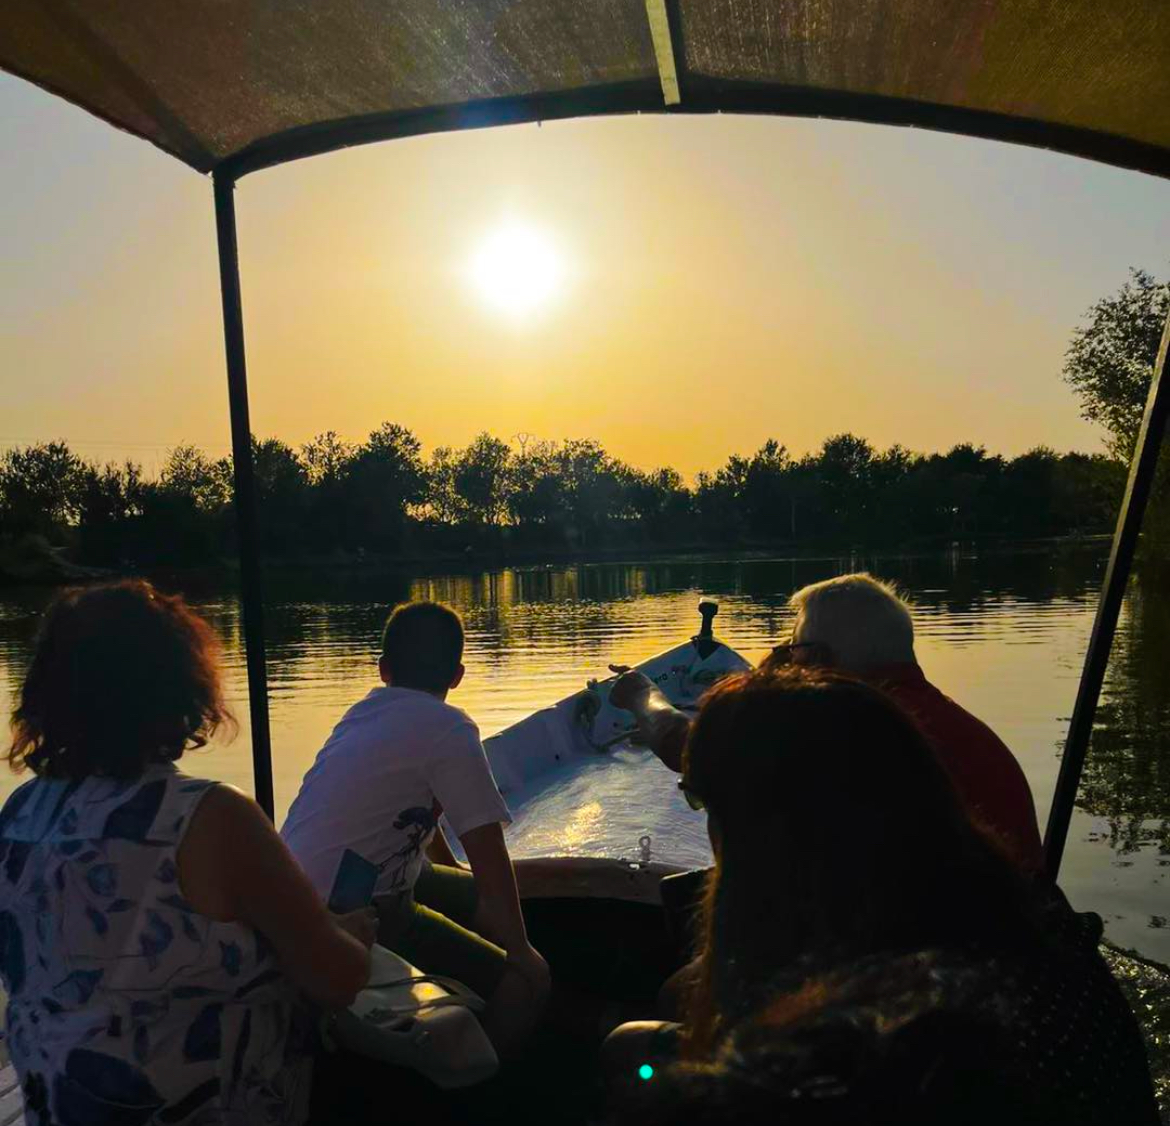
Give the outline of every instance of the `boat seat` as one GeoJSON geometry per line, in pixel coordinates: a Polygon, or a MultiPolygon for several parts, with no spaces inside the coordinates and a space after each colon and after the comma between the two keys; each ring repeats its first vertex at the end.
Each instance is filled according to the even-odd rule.
{"type": "Polygon", "coordinates": [[[19,1080],[14,1066],[11,1063],[0,1069],[0,1126],[25,1126],[23,1096],[19,1080]]]}

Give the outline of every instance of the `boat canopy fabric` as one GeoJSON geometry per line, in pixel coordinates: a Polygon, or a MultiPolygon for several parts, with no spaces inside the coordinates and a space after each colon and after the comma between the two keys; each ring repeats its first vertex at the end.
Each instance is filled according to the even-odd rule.
{"type": "Polygon", "coordinates": [[[919,125],[1045,146],[1170,176],[1170,0],[5,0],[0,27],[0,65],[155,144],[198,170],[238,174],[363,141],[470,126],[602,113],[730,111],[814,115],[919,125]],[[667,34],[651,34],[656,15],[667,34]],[[676,74],[679,103],[670,98],[676,74]]]}

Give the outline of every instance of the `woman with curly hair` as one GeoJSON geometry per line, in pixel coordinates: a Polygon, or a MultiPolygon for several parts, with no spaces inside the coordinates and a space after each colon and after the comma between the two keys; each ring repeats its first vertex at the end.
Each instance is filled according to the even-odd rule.
{"type": "Polygon", "coordinates": [[[363,914],[331,916],[256,803],[231,787],[181,773],[175,765],[187,749],[204,746],[219,727],[231,723],[222,695],[215,633],[183,601],[136,580],[65,591],[46,612],[13,716],[9,764],[35,774],[0,809],[0,976],[8,995],[8,1044],[24,1090],[27,1118],[44,1126],[96,1126],[101,1123],[299,1123],[306,1115],[309,1061],[301,996],[324,1006],[346,1005],[366,980],[373,922],[363,914]]]}

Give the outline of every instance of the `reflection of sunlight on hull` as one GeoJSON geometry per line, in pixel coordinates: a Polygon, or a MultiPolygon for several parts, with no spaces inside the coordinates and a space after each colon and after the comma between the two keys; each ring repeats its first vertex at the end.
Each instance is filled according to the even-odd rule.
{"type": "Polygon", "coordinates": [[[623,747],[590,759],[580,760],[546,773],[507,797],[514,819],[507,834],[510,851],[515,857],[560,856],[604,856],[638,858],[638,838],[647,833],[652,839],[653,858],[688,866],[702,866],[711,862],[704,815],[689,809],[674,783],[674,778],[649,751],[623,747]]]}
{"type": "Polygon", "coordinates": [[[542,825],[537,825],[526,843],[528,849],[532,849],[534,855],[580,855],[582,849],[599,836],[604,814],[600,801],[592,801],[571,810],[567,823],[559,823],[550,818],[542,825]]]}

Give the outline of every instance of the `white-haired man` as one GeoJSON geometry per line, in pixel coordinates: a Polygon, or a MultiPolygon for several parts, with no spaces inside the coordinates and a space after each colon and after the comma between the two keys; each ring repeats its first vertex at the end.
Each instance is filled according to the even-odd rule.
{"type": "MultiPolygon", "coordinates": [[[[886,692],[916,720],[972,816],[998,834],[1022,868],[1038,872],[1044,864],[1032,793],[1017,760],[992,730],[928,682],[915,658],[912,613],[893,587],[863,572],[831,579],[802,588],[789,599],[796,614],[790,641],[777,647],[764,663],[790,663],[833,667],[862,679],[886,692]]],[[[666,765],[681,773],[682,750],[690,720],[674,708],[646,677],[628,671],[613,688],[612,701],[634,712],[644,738],[666,765]]]]}

